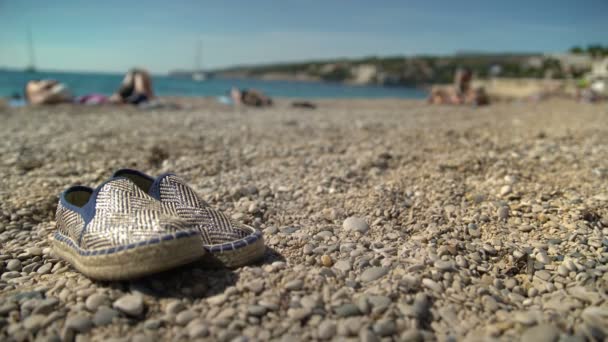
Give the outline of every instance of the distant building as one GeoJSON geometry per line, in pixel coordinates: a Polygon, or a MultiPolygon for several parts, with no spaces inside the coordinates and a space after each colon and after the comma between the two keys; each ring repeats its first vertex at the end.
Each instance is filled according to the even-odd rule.
{"type": "Polygon", "coordinates": [[[539,56],[532,56],[527,59],[524,64],[529,67],[534,68],[540,68],[543,66],[544,58],[539,56]]]}
{"type": "Polygon", "coordinates": [[[590,86],[592,90],[599,94],[608,95],[608,57],[603,57],[605,58],[595,60],[592,65],[591,71],[586,75],[586,79],[590,82],[590,86]]]}
{"type": "Polygon", "coordinates": [[[593,62],[593,58],[586,54],[557,53],[555,54],[548,54],[544,56],[547,58],[551,58],[559,61],[562,67],[574,70],[587,70],[591,69],[593,62]]]}
{"type": "Polygon", "coordinates": [[[604,57],[603,59],[595,60],[592,64],[590,74],[591,77],[596,78],[604,78],[604,79],[608,78],[608,57],[604,57]]]}

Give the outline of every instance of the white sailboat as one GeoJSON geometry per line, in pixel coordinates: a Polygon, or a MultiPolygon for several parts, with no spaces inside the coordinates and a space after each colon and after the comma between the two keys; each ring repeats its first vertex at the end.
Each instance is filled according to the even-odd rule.
{"type": "Polygon", "coordinates": [[[202,42],[199,40],[197,49],[196,54],[196,62],[195,60],[196,66],[195,70],[192,74],[192,79],[197,82],[201,82],[207,80],[208,78],[208,74],[201,69],[202,47],[202,42]]]}
{"type": "Polygon", "coordinates": [[[34,73],[36,72],[35,61],[35,55],[33,43],[33,39],[31,29],[32,28],[28,26],[27,34],[28,42],[28,46],[29,64],[25,69],[25,71],[30,73],[34,73]]]}

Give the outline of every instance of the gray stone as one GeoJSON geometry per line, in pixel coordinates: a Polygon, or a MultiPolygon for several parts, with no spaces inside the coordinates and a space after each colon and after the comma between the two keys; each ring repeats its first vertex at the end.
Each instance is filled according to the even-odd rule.
{"type": "Polygon", "coordinates": [[[363,219],[356,217],[353,216],[346,219],[343,223],[343,228],[347,231],[353,231],[361,233],[365,233],[369,230],[369,226],[363,219]]]}
{"type": "Polygon", "coordinates": [[[351,270],[352,268],[350,261],[346,260],[339,260],[332,266],[335,268],[343,272],[347,272],[351,270]]]}
{"type": "Polygon", "coordinates": [[[265,283],[264,285],[264,280],[260,279],[257,279],[248,283],[246,286],[250,291],[256,294],[257,294],[261,293],[264,289],[265,283]]]}
{"type": "Polygon", "coordinates": [[[178,300],[174,300],[170,302],[166,305],[165,312],[168,315],[174,316],[186,309],[186,307],[183,302],[182,302],[178,300]]]}
{"type": "Polygon", "coordinates": [[[107,325],[112,323],[114,318],[119,316],[119,312],[106,306],[100,306],[97,311],[93,317],[93,323],[97,326],[102,326],[107,325]]]}
{"type": "Polygon", "coordinates": [[[426,294],[422,292],[418,292],[415,297],[413,307],[414,311],[414,315],[419,319],[423,319],[429,314],[430,310],[431,304],[426,294]]]}
{"type": "Polygon", "coordinates": [[[319,300],[318,296],[310,295],[312,296],[307,296],[303,297],[300,301],[300,304],[304,307],[312,308],[313,309],[318,307],[322,305],[322,301],[319,300]]]}
{"type": "Polygon", "coordinates": [[[541,324],[528,329],[522,334],[521,338],[521,342],[554,342],[558,340],[560,332],[556,327],[550,324],[541,324]]]}
{"type": "Polygon", "coordinates": [[[380,342],[380,340],[371,330],[366,327],[365,327],[360,330],[359,335],[359,341],[362,342],[380,342]]]}
{"type": "Polygon", "coordinates": [[[51,263],[47,263],[38,268],[36,272],[39,274],[46,274],[50,273],[51,270],[53,266],[51,263]]]}
{"type": "Polygon", "coordinates": [[[347,317],[359,315],[361,314],[361,312],[357,306],[357,305],[350,303],[346,303],[335,308],[334,311],[339,317],[347,317]]]}
{"type": "Polygon", "coordinates": [[[542,251],[536,254],[536,260],[541,263],[544,264],[548,264],[551,262],[550,259],[546,253],[547,252],[542,251]]]}
{"type": "Polygon", "coordinates": [[[209,330],[207,326],[202,322],[197,321],[193,324],[189,324],[188,327],[188,336],[193,339],[196,338],[200,338],[205,337],[209,335],[209,330]]]}
{"type": "Polygon", "coordinates": [[[369,303],[371,304],[374,311],[375,312],[379,311],[380,312],[384,312],[392,302],[392,301],[389,297],[383,296],[369,296],[368,299],[369,303]]]}
{"type": "Polygon", "coordinates": [[[176,324],[183,326],[187,324],[199,315],[195,312],[190,310],[184,310],[177,315],[175,319],[176,324]]]}
{"type": "Polygon", "coordinates": [[[311,315],[313,309],[309,308],[296,308],[294,309],[290,309],[287,311],[287,315],[291,318],[298,321],[306,318],[311,315]]]}
{"type": "Polygon", "coordinates": [[[31,248],[26,248],[25,252],[26,251],[29,254],[33,256],[42,256],[42,249],[38,247],[29,247],[31,248]]]}
{"type": "Polygon", "coordinates": [[[470,235],[474,237],[480,237],[481,235],[481,231],[476,224],[472,223],[471,223],[467,226],[467,230],[470,235]]]}
{"type": "Polygon", "coordinates": [[[108,299],[105,295],[96,293],[89,296],[85,302],[86,307],[89,311],[93,312],[97,310],[100,306],[108,303],[108,299]]]}
{"type": "Polygon", "coordinates": [[[23,324],[24,328],[33,333],[35,333],[40,329],[42,328],[45,321],[46,317],[45,315],[35,314],[31,315],[24,320],[23,324]]]}
{"type": "Polygon", "coordinates": [[[58,298],[53,297],[49,297],[37,303],[35,308],[32,313],[34,314],[38,314],[47,315],[53,312],[55,307],[59,302],[58,298]]]}
{"type": "Polygon", "coordinates": [[[328,320],[324,320],[319,324],[318,329],[318,337],[323,340],[331,339],[336,333],[336,326],[335,322],[328,320]]]}
{"type": "Polygon", "coordinates": [[[144,307],[143,298],[139,295],[128,294],[130,295],[125,295],[121,297],[113,303],[113,307],[118,310],[128,315],[133,316],[138,316],[143,313],[144,307]]]}
{"type": "Polygon", "coordinates": [[[509,216],[509,207],[505,206],[502,206],[497,210],[497,214],[500,220],[507,220],[509,216]]]}
{"type": "Polygon", "coordinates": [[[87,316],[80,314],[67,318],[65,325],[65,328],[81,333],[85,333],[93,328],[93,321],[87,316]]]}
{"type": "Polygon", "coordinates": [[[504,185],[500,190],[500,194],[501,196],[505,196],[511,193],[512,189],[510,185],[504,185]]]}
{"type": "Polygon", "coordinates": [[[365,314],[369,314],[371,310],[371,304],[370,304],[368,296],[364,295],[361,295],[357,300],[356,304],[361,313],[365,314]]]}
{"type": "Polygon", "coordinates": [[[519,231],[524,232],[529,232],[533,230],[535,228],[531,225],[522,225],[518,226],[519,231]]]}
{"type": "Polygon", "coordinates": [[[455,271],[455,266],[453,261],[449,261],[439,260],[434,263],[434,267],[441,271],[446,272],[451,271],[455,271]]]}
{"type": "Polygon", "coordinates": [[[384,337],[389,336],[395,334],[397,330],[395,322],[393,320],[384,319],[377,321],[373,326],[373,331],[380,336],[384,337]]]}
{"type": "Polygon", "coordinates": [[[20,277],[21,275],[19,272],[15,271],[11,271],[3,273],[0,279],[5,281],[8,280],[20,277]]]}
{"type": "Polygon", "coordinates": [[[389,269],[385,267],[372,267],[367,269],[362,273],[361,277],[361,281],[366,282],[368,282],[376,280],[384,276],[389,273],[389,269]]]}
{"type": "Polygon", "coordinates": [[[564,277],[568,276],[570,271],[567,269],[565,265],[561,264],[560,264],[557,269],[557,273],[560,275],[564,277]]]}
{"type": "Polygon", "coordinates": [[[559,342],[586,342],[587,340],[586,338],[580,335],[566,335],[562,334],[561,336],[560,334],[559,342]]]}
{"type": "Polygon", "coordinates": [[[247,309],[248,314],[254,316],[259,317],[265,315],[267,310],[264,306],[256,305],[249,305],[247,309]]]}
{"type": "Polygon", "coordinates": [[[430,289],[435,292],[439,293],[443,291],[442,285],[429,278],[425,278],[423,279],[422,280],[422,284],[426,287],[430,289]]]}
{"type": "Polygon", "coordinates": [[[224,293],[220,294],[207,298],[207,303],[208,303],[213,306],[219,306],[226,302],[227,298],[227,297],[224,293]]]}
{"type": "Polygon", "coordinates": [[[20,271],[22,267],[21,261],[17,259],[12,259],[7,262],[6,269],[10,271],[20,271]]]}
{"type": "Polygon", "coordinates": [[[151,320],[146,320],[143,325],[145,329],[151,330],[155,330],[159,329],[162,323],[160,320],[154,319],[149,319],[151,320]]]}
{"type": "Polygon", "coordinates": [[[551,277],[550,273],[544,270],[540,270],[535,272],[535,276],[543,280],[548,281],[551,277]]]}
{"type": "Polygon", "coordinates": [[[423,335],[416,329],[409,329],[400,334],[399,339],[399,341],[408,342],[422,342],[424,339],[423,335]]]}
{"type": "Polygon", "coordinates": [[[303,282],[301,279],[295,279],[297,280],[293,280],[285,284],[285,288],[288,290],[293,291],[302,289],[304,283],[303,282]]]}

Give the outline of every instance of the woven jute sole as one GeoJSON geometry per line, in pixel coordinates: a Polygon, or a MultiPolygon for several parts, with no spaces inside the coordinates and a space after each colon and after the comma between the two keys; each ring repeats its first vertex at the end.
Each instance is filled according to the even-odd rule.
{"type": "Polygon", "coordinates": [[[204,262],[212,265],[225,267],[228,268],[235,268],[244,266],[255,262],[263,257],[266,249],[263,237],[260,237],[258,240],[251,244],[244,247],[233,250],[218,252],[207,252],[206,256],[203,259],[204,262]]]}
{"type": "Polygon", "coordinates": [[[52,243],[56,254],[70,263],[79,271],[90,278],[101,280],[118,280],[133,279],[167,270],[196,261],[205,255],[206,251],[201,247],[202,240],[199,234],[193,236],[170,240],[104,255],[88,256],[83,256],[63,242],[52,238],[52,243]]]}

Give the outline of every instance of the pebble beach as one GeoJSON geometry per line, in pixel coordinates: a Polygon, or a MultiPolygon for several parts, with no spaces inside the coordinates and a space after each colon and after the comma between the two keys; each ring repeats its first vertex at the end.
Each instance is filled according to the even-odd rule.
{"type": "Polygon", "coordinates": [[[231,108],[207,99],[170,98],[184,108],[143,110],[127,107],[56,106],[0,110],[0,341],[322,341],[600,341],[608,339],[608,107],[556,99],[535,103],[513,102],[481,107],[430,106],[419,100],[319,100],[317,110],[291,108],[288,100],[279,99],[273,108],[231,108]],[[98,282],[82,275],[54,255],[48,240],[55,230],[55,212],[60,192],[73,185],[97,186],[119,168],[136,168],[154,176],[171,171],[184,179],[212,206],[262,231],[268,249],[262,262],[236,269],[217,269],[199,262],[143,279],[124,282],[98,282]]]}

